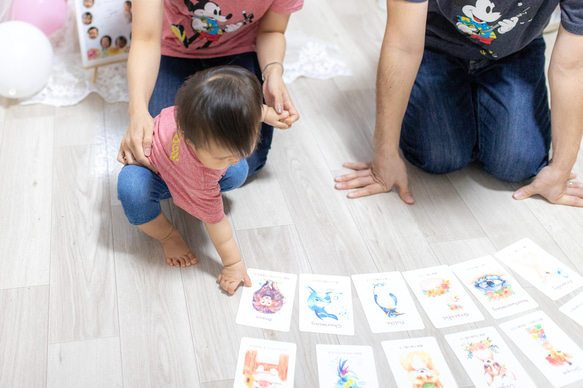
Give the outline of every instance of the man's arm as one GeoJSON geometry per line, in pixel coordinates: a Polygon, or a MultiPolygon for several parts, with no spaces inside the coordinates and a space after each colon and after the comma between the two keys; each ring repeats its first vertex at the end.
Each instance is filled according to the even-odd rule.
{"type": "Polygon", "coordinates": [[[220,222],[213,224],[205,222],[205,226],[213,244],[223,263],[223,269],[219,275],[218,280],[222,288],[230,294],[233,294],[242,280],[246,286],[251,286],[251,282],[246,270],[245,264],[243,263],[240,251],[234,238],[230,224],[226,215],[220,222]]]}
{"type": "Polygon", "coordinates": [[[353,173],[337,177],[336,189],[360,188],[348,194],[351,199],[388,191],[396,187],[402,200],[411,205],[414,201],[409,189],[405,165],[399,154],[399,142],[402,122],[408,104],[409,96],[423,56],[428,2],[416,3],[400,0],[387,0],[387,24],[381,50],[377,72],[376,93],[376,120],[374,138],[375,151],[372,163],[345,163],[343,166],[357,170],[353,173]]]}
{"type": "Polygon", "coordinates": [[[551,95],[552,156],[548,166],[542,169],[532,183],[518,190],[514,194],[515,199],[524,199],[536,194],[543,196],[551,203],[583,207],[583,184],[572,179],[576,178],[571,171],[576,161],[583,134],[583,36],[568,33],[561,25],[552,53],[549,70],[549,80],[551,95]]]}

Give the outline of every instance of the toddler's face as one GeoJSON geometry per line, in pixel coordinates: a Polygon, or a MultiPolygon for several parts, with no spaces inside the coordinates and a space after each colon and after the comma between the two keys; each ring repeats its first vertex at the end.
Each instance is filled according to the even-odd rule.
{"type": "Polygon", "coordinates": [[[93,6],[94,2],[94,0],[84,0],[83,3],[86,8],[91,8],[93,6]]]}
{"type": "Polygon", "coordinates": [[[88,31],[89,38],[92,39],[96,39],[98,37],[98,33],[97,29],[92,29],[88,31]]]}
{"type": "Polygon", "coordinates": [[[104,36],[101,40],[101,47],[105,49],[110,47],[111,43],[109,39],[105,37],[104,36]]]}
{"type": "Polygon", "coordinates": [[[235,164],[239,162],[240,158],[228,150],[218,146],[212,145],[206,150],[199,149],[195,149],[193,145],[187,139],[187,142],[189,145],[195,152],[198,158],[206,167],[217,170],[220,170],[235,164]]]}
{"type": "Polygon", "coordinates": [[[83,17],[83,23],[87,25],[90,24],[91,24],[92,20],[92,16],[89,14],[84,14],[83,17]]]}

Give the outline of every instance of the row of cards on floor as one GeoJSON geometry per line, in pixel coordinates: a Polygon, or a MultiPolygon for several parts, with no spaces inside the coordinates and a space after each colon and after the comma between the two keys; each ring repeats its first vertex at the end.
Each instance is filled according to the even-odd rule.
{"type": "MultiPolygon", "coordinates": [[[[357,387],[376,388],[382,387],[417,388],[445,388],[458,387],[437,342],[434,337],[423,337],[380,342],[396,383],[384,381],[379,385],[372,346],[316,345],[319,388],[357,387]]],[[[555,387],[560,387],[583,379],[583,353],[547,315],[540,311],[499,325],[506,333],[555,387]]],[[[446,340],[476,387],[482,388],[529,388],[548,385],[535,383],[517,360],[494,327],[485,327],[479,329],[445,335],[446,340]]],[[[294,388],[296,344],[242,337],[233,388],[262,387],[294,388]]]]}
{"type": "MultiPolygon", "coordinates": [[[[450,266],[445,265],[410,271],[351,275],[372,333],[406,331],[424,329],[424,323],[408,290],[405,279],[436,329],[484,320],[483,316],[462,284],[466,287],[495,319],[501,318],[536,308],[538,304],[498,262],[494,257],[488,256],[450,266]]],[[[352,302],[350,277],[307,274],[299,274],[299,327],[301,331],[348,335],[354,335],[354,317],[352,302]]],[[[253,269],[248,269],[253,286],[243,288],[236,321],[238,324],[289,332],[298,275],[253,269]]],[[[543,250],[527,238],[497,253],[495,256],[550,298],[556,300],[570,293],[583,285],[583,277],[543,250]]],[[[583,326],[583,293],[561,307],[562,311],[583,326]]]]}
{"type": "MultiPolygon", "coordinates": [[[[537,304],[520,285],[493,257],[488,256],[450,266],[441,266],[412,271],[353,275],[353,281],[372,332],[376,333],[423,329],[424,325],[406,286],[405,279],[435,326],[439,328],[483,320],[482,315],[465,290],[462,282],[494,318],[500,318],[537,308],[537,304]]],[[[558,387],[583,379],[583,351],[543,312],[537,311],[499,325],[504,331],[551,382],[558,387]]],[[[477,387],[532,387],[536,386],[505,344],[495,328],[488,327],[444,336],[477,387]]],[[[299,274],[299,326],[302,331],[352,335],[354,331],[350,277],[299,274]]],[[[248,269],[253,285],[243,289],[236,323],[283,331],[289,331],[297,278],[295,274],[248,269]]],[[[426,337],[381,342],[398,387],[457,387],[456,383],[434,337],[426,337]]],[[[293,387],[296,344],[242,338],[234,387],[293,387]]],[[[554,301],[583,286],[583,278],[526,238],[497,253],[496,257],[554,301]]],[[[372,348],[364,346],[317,345],[318,373],[321,387],[378,387],[372,348]]],[[[563,312],[583,325],[583,293],[561,307],[563,312]]]]}

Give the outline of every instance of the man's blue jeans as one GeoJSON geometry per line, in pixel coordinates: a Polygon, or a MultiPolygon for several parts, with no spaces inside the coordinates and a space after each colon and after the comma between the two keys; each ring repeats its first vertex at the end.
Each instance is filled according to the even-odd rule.
{"type": "MultiPolygon", "coordinates": [[[[255,51],[241,54],[217,58],[203,59],[193,59],[162,56],[159,73],[149,105],[149,113],[154,117],[158,115],[162,109],[174,105],[175,96],[178,89],[190,75],[208,68],[225,65],[241,66],[252,72],[261,81],[261,71],[255,51]]],[[[147,223],[157,217],[161,213],[160,201],[171,197],[168,187],[160,177],[143,167],[130,165],[122,168],[118,178],[118,197],[130,222],[135,225],[147,223]]],[[[246,181],[247,177],[257,172],[265,165],[272,140],[273,132],[273,127],[262,123],[260,141],[252,155],[227,169],[225,175],[220,179],[219,184],[222,192],[230,191],[240,186],[246,181]]]]}
{"type": "Polygon", "coordinates": [[[405,157],[413,164],[430,173],[441,174],[461,169],[473,161],[479,161],[488,173],[501,180],[515,182],[521,181],[536,175],[547,163],[551,137],[551,125],[544,71],[545,61],[544,55],[545,44],[542,38],[538,38],[519,52],[499,60],[470,61],[426,50],[412,91],[402,127],[400,145],[405,157]]]}

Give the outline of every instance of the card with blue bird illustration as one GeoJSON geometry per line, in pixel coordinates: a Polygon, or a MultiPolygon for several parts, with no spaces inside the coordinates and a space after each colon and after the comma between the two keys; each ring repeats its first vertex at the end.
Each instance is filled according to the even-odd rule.
{"type": "Polygon", "coordinates": [[[331,345],[318,344],[316,347],[318,368],[319,388],[378,388],[379,386],[376,370],[373,349],[369,346],[331,345]]]}
{"type": "Polygon", "coordinates": [[[346,276],[340,276],[305,274],[300,274],[299,281],[299,292],[298,296],[299,308],[299,325],[301,331],[336,334],[354,335],[354,321],[352,305],[351,287],[350,278],[346,276]]]}
{"type": "Polygon", "coordinates": [[[410,294],[406,284],[399,271],[382,273],[360,274],[352,275],[352,279],[354,284],[371,330],[373,333],[396,332],[401,331],[418,330],[424,328],[424,323],[410,294]]]}
{"type": "Polygon", "coordinates": [[[525,290],[515,278],[499,263],[491,255],[467,261],[450,266],[456,275],[467,288],[478,300],[483,306],[495,319],[502,318],[536,308],[538,304],[525,290]]]}

